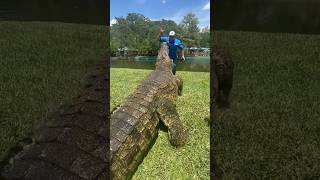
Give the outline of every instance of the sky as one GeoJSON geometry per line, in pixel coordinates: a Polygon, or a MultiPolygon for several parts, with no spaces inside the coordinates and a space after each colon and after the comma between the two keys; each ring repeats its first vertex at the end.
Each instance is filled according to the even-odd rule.
{"type": "Polygon", "coordinates": [[[116,22],[114,17],[125,17],[129,13],[140,13],[152,20],[159,20],[163,19],[172,20],[179,24],[183,18],[183,16],[190,12],[195,13],[199,20],[199,27],[203,28],[207,26],[210,27],[210,0],[150,0],[110,0],[110,23],[111,25],[116,22]]]}

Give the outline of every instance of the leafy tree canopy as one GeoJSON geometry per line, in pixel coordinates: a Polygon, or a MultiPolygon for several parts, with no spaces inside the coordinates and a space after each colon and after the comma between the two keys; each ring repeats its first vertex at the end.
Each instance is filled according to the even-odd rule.
{"type": "Polygon", "coordinates": [[[110,45],[111,53],[114,55],[117,50],[125,47],[136,50],[142,55],[150,53],[155,54],[159,47],[159,30],[161,26],[165,29],[167,35],[171,30],[176,31],[176,37],[179,38],[186,47],[209,47],[210,32],[209,28],[205,28],[200,31],[199,24],[199,20],[194,13],[188,13],[183,19],[179,25],[175,21],[163,19],[159,21],[152,21],[147,17],[141,14],[137,13],[128,13],[126,17],[116,17],[116,23],[110,27],[111,41],[110,45]]]}

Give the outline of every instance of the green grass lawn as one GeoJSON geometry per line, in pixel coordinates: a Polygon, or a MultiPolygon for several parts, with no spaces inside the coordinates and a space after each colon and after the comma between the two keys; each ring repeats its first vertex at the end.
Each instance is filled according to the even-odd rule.
{"type": "MultiPolygon", "coordinates": [[[[183,96],[179,96],[177,102],[177,109],[181,119],[188,129],[191,135],[190,141],[186,146],[177,149],[170,145],[167,134],[166,132],[160,131],[158,139],[140,166],[132,179],[209,179],[209,164],[210,160],[209,153],[210,149],[209,134],[209,130],[208,123],[204,120],[209,114],[209,104],[210,100],[209,91],[209,73],[199,72],[189,72],[177,71],[177,75],[182,77],[184,81],[183,96]]],[[[137,86],[151,71],[149,70],[132,69],[118,68],[111,68],[110,77],[111,75],[110,85],[111,89],[110,93],[111,101],[111,108],[122,103],[125,98],[134,91],[137,86]]]]}
{"type": "Polygon", "coordinates": [[[83,25],[60,23],[32,22],[6,22],[0,21],[0,124],[0,160],[3,158],[6,151],[19,140],[29,135],[33,130],[36,127],[61,105],[68,101],[79,93],[81,86],[81,81],[87,73],[89,73],[96,64],[107,56],[106,51],[108,40],[106,39],[107,35],[107,30],[105,26],[83,25]]]}
{"type": "Polygon", "coordinates": [[[214,135],[215,140],[214,145],[218,167],[224,172],[224,179],[304,179],[316,176],[320,177],[320,36],[312,35],[286,34],[257,33],[249,32],[221,32],[213,32],[216,44],[228,48],[232,52],[235,65],[234,76],[234,84],[231,97],[231,109],[218,111],[218,127],[214,135]]]}

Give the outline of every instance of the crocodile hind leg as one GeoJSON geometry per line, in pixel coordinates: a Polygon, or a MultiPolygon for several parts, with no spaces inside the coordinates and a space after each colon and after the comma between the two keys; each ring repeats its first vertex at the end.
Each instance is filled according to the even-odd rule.
{"type": "Polygon", "coordinates": [[[183,127],[183,125],[180,119],[175,106],[171,101],[167,100],[163,100],[160,105],[157,109],[157,113],[158,113],[160,119],[168,129],[170,143],[174,146],[179,147],[185,145],[187,141],[188,137],[187,129],[183,127]]]}

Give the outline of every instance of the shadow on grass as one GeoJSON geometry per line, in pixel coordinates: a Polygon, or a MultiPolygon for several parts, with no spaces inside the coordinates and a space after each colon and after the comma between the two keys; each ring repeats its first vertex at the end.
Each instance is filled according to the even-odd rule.
{"type": "Polygon", "coordinates": [[[166,127],[162,121],[159,121],[158,127],[159,125],[159,130],[164,132],[167,133],[168,133],[168,128],[166,127]]]}

